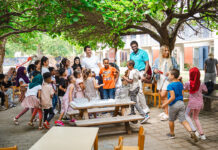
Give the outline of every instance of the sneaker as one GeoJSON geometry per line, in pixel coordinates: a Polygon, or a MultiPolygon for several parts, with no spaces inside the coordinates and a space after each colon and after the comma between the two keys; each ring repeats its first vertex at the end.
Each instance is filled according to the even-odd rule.
{"type": "Polygon", "coordinates": [[[70,122],[73,123],[77,120],[74,119],[71,119],[70,122]]]}
{"type": "Polygon", "coordinates": [[[47,121],[43,123],[43,126],[47,129],[49,129],[50,128],[48,124],[47,125],[47,121]]]}
{"type": "Polygon", "coordinates": [[[194,141],[194,142],[198,142],[198,139],[196,135],[195,136],[195,132],[191,131],[190,133],[191,137],[194,141]]]}
{"type": "Polygon", "coordinates": [[[33,127],[34,126],[33,122],[28,122],[28,125],[33,127]]]}
{"type": "Polygon", "coordinates": [[[202,140],[206,140],[206,136],[204,134],[200,136],[201,141],[202,140]]]}
{"type": "Polygon", "coordinates": [[[58,112],[59,111],[55,109],[53,110],[54,114],[57,114],[58,112]]]}
{"type": "Polygon", "coordinates": [[[175,138],[175,134],[171,135],[173,134],[168,133],[167,135],[170,139],[174,139],[175,138]]]}
{"type": "Polygon", "coordinates": [[[163,121],[167,121],[168,119],[168,115],[165,114],[165,113],[161,116],[160,120],[163,121]]]}
{"type": "Polygon", "coordinates": [[[15,124],[15,125],[19,125],[18,119],[14,118],[13,120],[15,124]]]}
{"type": "Polygon", "coordinates": [[[157,116],[161,117],[166,114],[163,112],[161,113],[157,116]]]}
{"type": "Polygon", "coordinates": [[[0,106],[0,111],[3,111],[8,109],[4,106],[0,106]]]}
{"type": "Polygon", "coordinates": [[[200,138],[200,134],[196,131],[195,130],[195,135],[199,138],[200,138]]]}
{"type": "Polygon", "coordinates": [[[136,113],[129,113],[131,114],[127,114],[130,115],[136,115],[136,113]]]}
{"type": "Polygon", "coordinates": [[[58,120],[59,121],[55,121],[55,125],[58,126],[64,126],[64,123],[63,122],[58,120]]]}
{"type": "Polygon", "coordinates": [[[144,118],[145,119],[140,122],[142,124],[147,122],[147,121],[150,117],[147,113],[144,118]]]}

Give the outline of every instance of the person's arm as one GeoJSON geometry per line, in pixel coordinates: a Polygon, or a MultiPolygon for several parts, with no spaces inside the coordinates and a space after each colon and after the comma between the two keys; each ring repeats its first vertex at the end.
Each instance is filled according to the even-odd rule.
{"type": "Polygon", "coordinates": [[[24,84],[23,81],[20,81],[19,83],[21,87],[27,87],[28,85],[29,84],[24,84]]]}
{"type": "Polygon", "coordinates": [[[69,90],[69,102],[71,102],[73,97],[72,92],[73,94],[74,86],[71,86],[69,90]]]}
{"type": "Polygon", "coordinates": [[[85,87],[83,82],[79,83],[79,85],[83,92],[84,89],[85,91],[85,87]]]}
{"type": "Polygon", "coordinates": [[[97,64],[100,69],[102,68],[102,66],[100,62],[97,64]]]}
{"type": "Polygon", "coordinates": [[[103,86],[105,84],[101,84],[99,85],[97,84],[95,79],[93,77],[93,82],[95,89],[97,89],[103,86]]]}
{"type": "Polygon", "coordinates": [[[207,68],[206,63],[204,63],[204,71],[206,74],[206,70],[207,68]]]}
{"type": "Polygon", "coordinates": [[[149,61],[145,61],[145,66],[146,64],[145,70],[145,74],[146,74],[149,68],[149,61]]]}
{"type": "Polygon", "coordinates": [[[131,84],[132,82],[133,84],[133,80],[132,79],[128,79],[128,77],[123,76],[122,78],[127,81],[127,82],[131,84]]]}
{"type": "Polygon", "coordinates": [[[62,91],[66,92],[66,89],[61,86],[63,85],[59,85],[59,89],[62,91]]]}
{"type": "Polygon", "coordinates": [[[173,90],[169,91],[170,93],[170,99],[166,102],[164,104],[163,103],[161,107],[163,108],[167,106],[169,104],[174,100],[175,100],[175,94],[173,90]]]}

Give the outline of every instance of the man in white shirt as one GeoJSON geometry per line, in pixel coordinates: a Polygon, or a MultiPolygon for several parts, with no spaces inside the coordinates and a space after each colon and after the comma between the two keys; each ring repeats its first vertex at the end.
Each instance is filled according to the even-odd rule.
{"type": "MultiPolygon", "coordinates": [[[[94,71],[96,75],[96,80],[97,78],[98,82],[99,85],[103,83],[101,78],[99,76],[100,69],[102,66],[100,62],[99,58],[93,55],[92,56],[92,51],[90,46],[85,46],[84,49],[85,54],[86,52],[86,56],[81,60],[81,64],[83,68],[91,69],[91,71],[94,71]]],[[[103,88],[102,87],[100,88],[99,89],[101,99],[103,99],[103,88]]]]}

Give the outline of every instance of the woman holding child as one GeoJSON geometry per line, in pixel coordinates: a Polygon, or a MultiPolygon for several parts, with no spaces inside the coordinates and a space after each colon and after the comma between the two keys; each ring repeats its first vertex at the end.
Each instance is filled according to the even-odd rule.
{"type": "MultiPolygon", "coordinates": [[[[167,87],[170,82],[169,83],[168,76],[168,72],[172,69],[177,69],[179,68],[176,61],[174,57],[171,57],[170,51],[168,46],[164,45],[160,47],[160,52],[159,59],[158,57],[155,61],[154,67],[153,65],[152,69],[155,74],[155,78],[157,81],[157,90],[159,90],[160,95],[162,103],[165,103],[167,100],[167,87]]],[[[162,121],[167,120],[168,120],[168,107],[167,105],[164,109],[164,112],[160,114],[161,119],[162,121]]]]}

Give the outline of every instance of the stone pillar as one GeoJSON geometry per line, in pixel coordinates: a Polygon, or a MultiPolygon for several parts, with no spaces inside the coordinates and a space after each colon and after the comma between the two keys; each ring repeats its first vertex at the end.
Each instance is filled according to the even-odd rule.
{"type": "Polygon", "coordinates": [[[180,66],[180,72],[183,71],[184,71],[184,44],[182,44],[179,46],[179,50],[180,64],[179,62],[180,66]]]}

